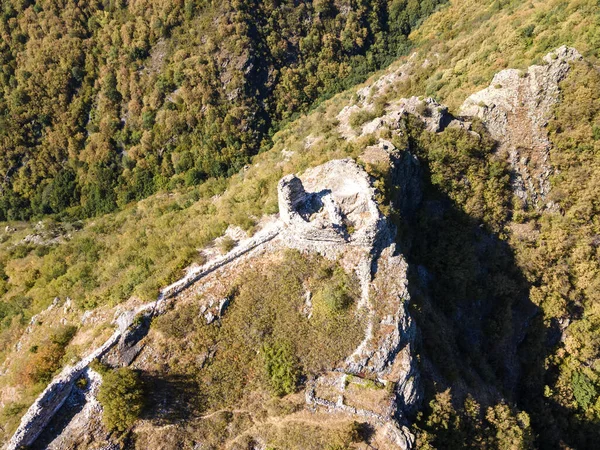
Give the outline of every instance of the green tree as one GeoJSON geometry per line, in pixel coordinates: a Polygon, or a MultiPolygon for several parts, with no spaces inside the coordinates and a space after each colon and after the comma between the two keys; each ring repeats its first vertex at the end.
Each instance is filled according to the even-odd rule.
{"type": "Polygon", "coordinates": [[[129,368],[119,368],[105,374],[98,393],[98,398],[103,408],[103,423],[111,430],[122,432],[130,428],[139,416],[143,408],[144,404],[145,395],[141,379],[137,372],[129,368]]]}
{"type": "Polygon", "coordinates": [[[594,385],[586,375],[581,372],[574,372],[572,379],[573,394],[578,404],[583,410],[587,410],[594,401],[597,395],[597,391],[594,385]]]}

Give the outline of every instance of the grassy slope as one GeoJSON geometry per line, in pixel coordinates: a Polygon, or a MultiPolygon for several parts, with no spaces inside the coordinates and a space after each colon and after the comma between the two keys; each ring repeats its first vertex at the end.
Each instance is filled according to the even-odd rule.
{"type": "Polygon", "coordinates": [[[525,68],[534,63],[538,63],[547,52],[562,45],[574,46],[585,56],[593,61],[600,55],[600,14],[596,2],[591,0],[578,0],[566,2],[557,0],[543,1],[485,1],[462,0],[451,2],[451,6],[443,9],[427,20],[411,37],[418,45],[419,60],[427,59],[432,64],[421,70],[418,79],[412,81],[409,90],[417,95],[432,95],[452,108],[458,108],[468,95],[488,85],[496,72],[505,68],[525,68]]]}

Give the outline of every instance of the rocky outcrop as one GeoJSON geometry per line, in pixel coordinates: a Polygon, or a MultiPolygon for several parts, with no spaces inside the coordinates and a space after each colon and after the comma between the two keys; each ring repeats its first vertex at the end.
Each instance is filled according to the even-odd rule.
{"type": "Polygon", "coordinates": [[[402,98],[393,102],[386,106],[383,114],[356,127],[351,127],[352,115],[362,112],[374,112],[375,105],[368,103],[363,106],[357,105],[352,105],[344,107],[336,117],[339,122],[338,129],[341,135],[350,140],[386,129],[396,130],[402,127],[402,120],[409,115],[416,117],[422,122],[427,130],[431,132],[440,132],[450,126],[469,128],[470,124],[456,119],[448,112],[448,108],[431,98],[421,98],[415,96],[408,98],[402,98]]]}
{"type": "Polygon", "coordinates": [[[418,118],[428,131],[438,133],[451,126],[471,130],[470,117],[479,118],[489,131],[492,138],[498,142],[498,150],[505,153],[513,172],[512,182],[514,192],[524,205],[537,209],[554,208],[554,204],[547,199],[550,188],[549,180],[552,170],[549,160],[550,142],[545,128],[551,116],[553,107],[559,100],[559,84],[569,73],[571,62],[583,59],[577,50],[563,46],[544,56],[542,64],[529,67],[526,71],[507,69],[496,74],[489,87],[468,97],[459,110],[460,118],[453,117],[445,106],[430,98],[413,97],[396,100],[384,106],[382,112],[371,118],[377,109],[377,99],[385,94],[386,90],[407,76],[411,70],[410,61],[400,68],[383,76],[376,82],[357,91],[358,102],[344,107],[336,117],[339,123],[338,130],[343,137],[349,140],[372,134],[378,135],[386,129],[397,133],[402,127],[402,120],[409,115],[418,118]],[[364,123],[352,126],[354,116],[360,114],[369,119],[364,123]]]}
{"type": "Polygon", "coordinates": [[[413,216],[421,202],[422,198],[422,181],[420,164],[417,158],[410,152],[406,150],[399,150],[388,140],[380,138],[378,144],[367,147],[361,155],[360,159],[363,163],[374,166],[388,168],[389,178],[389,182],[393,189],[390,200],[404,218],[409,218],[413,216]]]}
{"type": "MultiPolygon", "coordinates": [[[[400,449],[409,448],[413,440],[407,428],[402,426],[406,416],[419,404],[421,397],[418,369],[412,354],[415,337],[415,326],[405,306],[411,300],[407,288],[407,264],[394,243],[395,229],[379,210],[372,181],[367,173],[351,159],[332,161],[307,171],[300,177],[292,175],[283,178],[279,184],[280,213],[284,226],[280,235],[288,246],[307,252],[316,252],[326,257],[338,260],[347,269],[355,272],[361,284],[361,297],[358,307],[367,320],[364,340],[337,370],[342,374],[351,374],[392,383],[397,387],[392,396],[385,400],[387,413],[382,414],[348,405],[343,402],[344,382],[338,385],[340,393],[337,403],[316,396],[309,386],[307,393],[307,402],[327,409],[371,418],[397,431],[394,435],[400,449]]],[[[379,158],[378,162],[387,161],[390,165],[390,173],[404,189],[404,194],[413,193],[415,198],[402,204],[402,208],[408,212],[414,209],[420,200],[419,181],[399,179],[404,175],[411,177],[419,175],[418,164],[411,157],[405,158],[388,141],[381,141],[378,147],[369,149],[366,159],[379,158]]]]}
{"type": "Polygon", "coordinates": [[[296,211],[296,205],[300,202],[304,201],[306,194],[302,181],[294,175],[288,175],[280,180],[278,191],[278,203],[280,207],[279,213],[282,221],[289,223],[295,219],[296,211]]]}
{"type": "Polygon", "coordinates": [[[550,189],[549,178],[552,171],[549,161],[550,142],[545,128],[551,116],[553,107],[559,100],[559,84],[569,72],[571,62],[579,60],[583,57],[573,48],[562,46],[544,57],[544,64],[531,66],[526,72],[514,69],[503,70],[495,75],[489,87],[470,96],[461,107],[461,115],[479,117],[499,145],[499,149],[507,153],[509,161],[514,172],[513,183],[515,193],[526,204],[535,208],[553,208],[552,204],[547,202],[547,195],[550,189]]]}
{"type": "MultiPolygon", "coordinates": [[[[118,315],[114,323],[117,327],[116,331],[99,347],[93,351],[75,365],[65,367],[59,375],[55,377],[38,397],[23,417],[19,426],[7,446],[7,450],[14,450],[32,445],[55,415],[61,408],[71,393],[75,384],[88,370],[90,364],[94,361],[103,357],[112,351],[114,347],[128,350],[138,342],[134,339],[139,337],[139,331],[144,322],[138,319],[147,317],[153,309],[154,302],[142,306],[132,311],[126,311],[118,315]]],[[[127,358],[126,353],[120,358],[127,358]]]]}
{"type": "Polygon", "coordinates": [[[280,206],[280,216],[285,227],[284,232],[293,233],[294,238],[289,241],[290,246],[303,250],[314,251],[333,258],[349,246],[371,248],[374,244],[384,220],[374,200],[375,192],[368,174],[351,159],[331,161],[306,172],[301,180],[293,174],[281,179],[278,187],[280,206]]]}
{"type": "Polygon", "coordinates": [[[110,442],[110,433],[104,429],[101,421],[102,415],[102,407],[96,398],[102,379],[101,375],[90,368],[83,372],[81,382],[76,383],[60,411],[51,421],[32,447],[34,449],[61,450],[69,448],[86,448],[88,443],[94,440],[104,443],[102,449],[119,448],[110,442]]]}

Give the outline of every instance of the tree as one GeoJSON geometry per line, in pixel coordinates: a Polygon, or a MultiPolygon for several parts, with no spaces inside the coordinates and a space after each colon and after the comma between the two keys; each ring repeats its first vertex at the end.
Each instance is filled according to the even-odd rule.
{"type": "Polygon", "coordinates": [[[121,368],[105,373],[98,395],[98,399],[103,407],[103,423],[111,430],[122,432],[131,427],[140,414],[144,405],[145,395],[142,382],[137,372],[129,368],[121,368]]]}
{"type": "Polygon", "coordinates": [[[505,403],[500,403],[487,409],[486,420],[491,424],[491,430],[489,444],[491,448],[496,448],[500,450],[523,450],[533,448],[533,436],[530,424],[529,416],[524,412],[518,412],[514,411],[505,403]]]}

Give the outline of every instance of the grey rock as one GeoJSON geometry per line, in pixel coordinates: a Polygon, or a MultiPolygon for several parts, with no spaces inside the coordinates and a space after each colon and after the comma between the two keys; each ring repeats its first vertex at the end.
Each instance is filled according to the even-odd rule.
{"type": "Polygon", "coordinates": [[[553,204],[546,201],[550,187],[549,178],[553,171],[549,161],[549,152],[551,145],[545,128],[551,116],[553,107],[559,100],[559,84],[568,74],[572,62],[583,58],[574,48],[563,46],[544,56],[544,64],[531,66],[525,73],[515,69],[507,69],[495,74],[491,86],[468,97],[461,108],[461,115],[480,118],[492,136],[499,144],[499,150],[506,153],[515,175],[512,181],[514,193],[526,204],[538,209],[553,208],[553,204]]]}
{"type": "Polygon", "coordinates": [[[219,309],[218,311],[219,317],[223,316],[230,303],[230,299],[228,298],[223,298],[219,303],[219,309]]]}
{"type": "Polygon", "coordinates": [[[214,314],[210,311],[208,311],[204,316],[205,319],[207,324],[211,324],[216,318],[214,314]]]}

